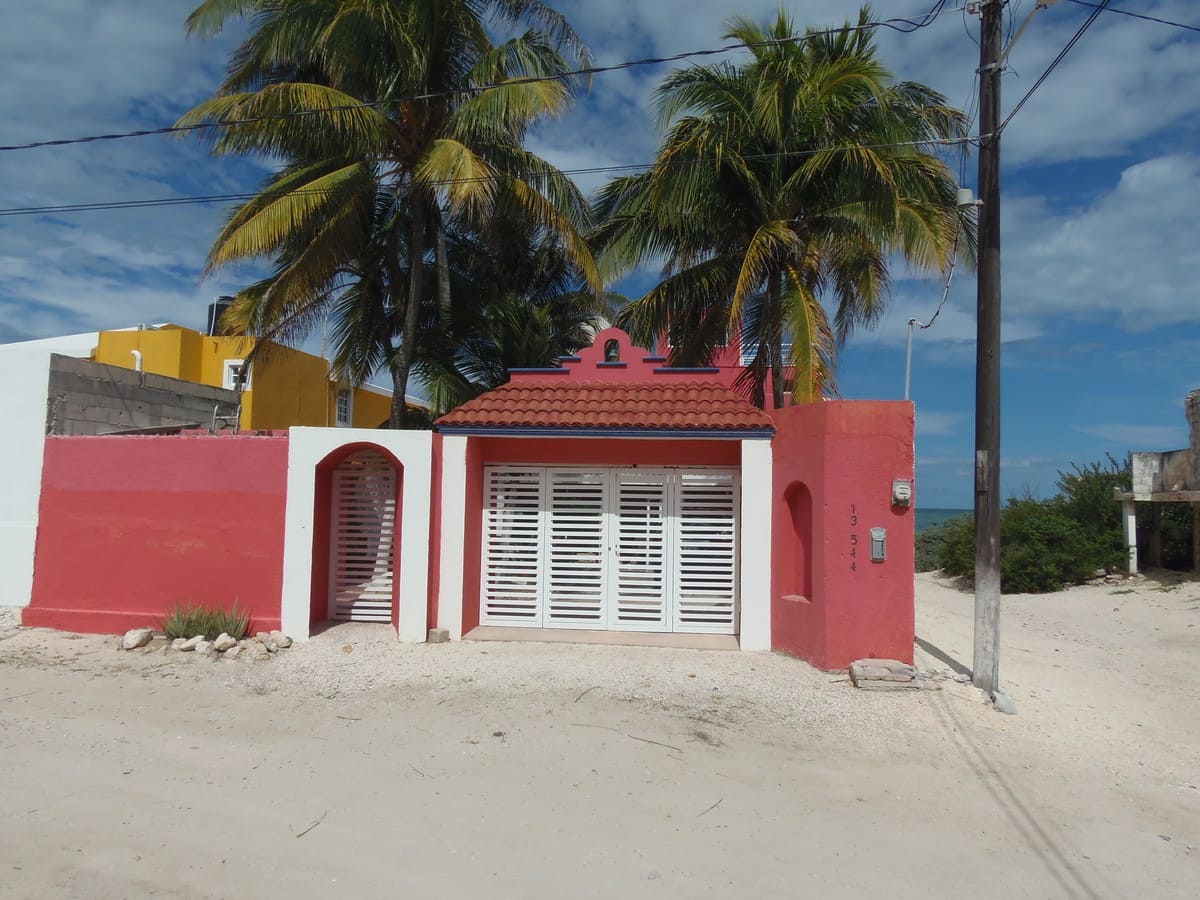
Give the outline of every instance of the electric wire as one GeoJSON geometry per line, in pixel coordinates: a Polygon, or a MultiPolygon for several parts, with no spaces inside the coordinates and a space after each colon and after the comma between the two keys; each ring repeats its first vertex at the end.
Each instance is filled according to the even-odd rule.
{"type": "MultiPolygon", "coordinates": [[[[248,192],[133,200],[117,200],[86,203],[0,208],[0,216],[43,215],[88,211],[136,209],[252,200],[260,196],[261,192],[248,192]]],[[[978,137],[962,137],[873,144],[842,145],[815,149],[741,155],[742,160],[762,160],[784,158],[802,158],[828,153],[932,146],[953,147],[978,141],[978,137]]],[[[502,172],[492,176],[477,176],[437,180],[426,183],[431,187],[487,182],[506,177],[531,177],[552,178],[588,174],[598,174],[650,170],[661,163],[637,163],[554,170],[528,170],[514,173],[502,172]]],[[[280,196],[299,196],[331,193],[329,189],[310,190],[302,188],[280,196]]],[[[716,158],[700,158],[669,161],[667,165],[690,165],[695,163],[716,161],[716,158]]]]}
{"type": "Polygon", "coordinates": [[[1062,61],[1104,10],[1108,7],[1110,0],[1101,0],[1101,3],[1094,6],[1090,15],[1042,73],[1029,90],[1020,100],[999,125],[993,135],[984,135],[989,138],[999,135],[1013,118],[1024,106],[1062,61]]]}
{"type": "Polygon", "coordinates": [[[1192,25],[1157,17],[1130,11],[1125,9],[1113,7],[1103,4],[1092,3],[1087,0],[1069,0],[1079,6],[1089,7],[1094,9],[1098,7],[1105,11],[1147,21],[1170,26],[1194,32],[1200,32],[1200,26],[1192,25]]]}
{"type": "Polygon", "coordinates": [[[555,81],[564,81],[638,67],[684,61],[692,58],[719,55],[745,49],[786,45],[817,38],[880,28],[887,28],[900,33],[909,34],[931,25],[945,9],[948,0],[937,0],[929,10],[918,19],[899,17],[856,25],[850,25],[810,32],[792,37],[771,39],[758,42],[737,42],[714,48],[686,51],[670,55],[629,60],[602,66],[590,66],[551,75],[529,76],[447,90],[426,92],[405,97],[340,105],[311,110],[300,110],[236,119],[160,127],[71,138],[51,139],[11,145],[0,145],[0,153],[158,135],[167,135],[360,110],[447,97],[478,94],[494,88],[555,81]]]}

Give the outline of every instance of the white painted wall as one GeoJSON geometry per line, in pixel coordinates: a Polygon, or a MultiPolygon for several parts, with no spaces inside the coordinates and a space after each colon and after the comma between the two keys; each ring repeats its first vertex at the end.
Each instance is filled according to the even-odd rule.
{"type": "Polygon", "coordinates": [[[746,439],[741,441],[741,479],[740,646],[743,650],[771,650],[771,580],[772,466],[771,441],[767,439],[746,439]]]}
{"type": "Polygon", "coordinates": [[[447,629],[452,640],[457,640],[462,638],[465,524],[466,518],[467,436],[447,435],[442,438],[440,545],[439,578],[438,627],[447,629]]]}
{"type": "Polygon", "coordinates": [[[0,606],[25,607],[30,601],[41,482],[48,395],[49,363],[51,354],[85,358],[90,357],[98,343],[98,333],[92,332],[40,340],[0,345],[0,421],[3,425],[3,437],[0,441],[0,470],[4,476],[4,486],[0,493],[0,606]]]}
{"type": "Polygon", "coordinates": [[[432,432],[341,428],[292,427],[289,431],[289,455],[284,543],[281,630],[300,641],[309,638],[316,466],[331,453],[347,444],[371,444],[391,452],[403,466],[400,548],[399,613],[399,640],[407,642],[424,642],[427,638],[428,584],[432,462],[432,432]]]}

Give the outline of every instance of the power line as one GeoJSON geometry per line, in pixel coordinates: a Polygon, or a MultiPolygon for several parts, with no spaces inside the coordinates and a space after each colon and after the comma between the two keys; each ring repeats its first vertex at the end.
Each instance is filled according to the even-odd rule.
{"type": "Polygon", "coordinates": [[[1089,16],[1067,43],[1060,51],[1027,92],[999,125],[996,129],[995,135],[999,135],[1011,120],[1034,94],[1070,51],[1099,16],[1108,6],[1110,0],[1101,0],[1101,3],[1094,5],[1089,16]]]}
{"type": "MultiPolygon", "coordinates": [[[[136,200],[117,200],[86,203],[0,208],[0,216],[44,215],[62,213],[150,208],[252,200],[260,196],[261,192],[232,193],[136,200]]],[[[824,153],[929,146],[952,147],[976,142],[978,137],[962,137],[873,144],[843,145],[825,148],[742,155],[741,160],[761,160],[783,158],[804,158],[824,153]]],[[[502,173],[498,176],[479,176],[445,179],[427,183],[432,187],[436,187],[493,181],[495,177],[559,177],[588,174],[600,174],[653,169],[658,162],[587,167],[561,170],[531,170],[515,173],[502,173]]],[[[701,162],[714,162],[716,158],[700,158],[669,161],[667,165],[688,165],[701,162]]],[[[328,189],[299,189],[287,195],[329,194],[328,189]]]]}
{"type": "Polygon", "coordinates": [[[785,45],[827,36],[884,28],[907,34],[931,25],[945,9],[948,0],[937,0],[931,9],[918,19],[898,17],[859,25],[847,25],[788,38],[771,39],[758,42],[738,42],[715,48],[687,51],[667,56],[642,58],[601,66],[590,66],[551,75],[531,76],[449,90],[428,92],[405,97],[332,106],[323,109],[301,110],[229,120],[92,135],[74,138],[52,139],[12,145],[0,145],[0,153],[158,135],[166,135],[242,125],[369,109],[395,104],[423,101],[445,97],[476,94],[499,87],[555,81],[564,81],[643,66],[658,65],[701,57],[719,55],[741,50],[785,45]]]}
{"type": "Polygon", "coordinates": [[[1194,32],[1200,32],[1200,27],[1131,11],[1102,4],[1097,4],[1083,0],[1069,0],[1078,5],[1093,8],[1100,8],[1105,11],[1134,18],[1175,27],[1194,32]]]}

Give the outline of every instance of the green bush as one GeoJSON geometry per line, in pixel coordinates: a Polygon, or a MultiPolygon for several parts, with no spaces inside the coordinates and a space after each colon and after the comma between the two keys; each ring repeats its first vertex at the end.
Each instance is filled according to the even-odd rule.
{"type": "MultiPolygon", "coordinates": [[[[1187,571],[1193,569],[1193,517],[1191,505],[1187,503],[1158,503],[1160,533],[1162,546],[1162,566],[1167,569],[1187,571]]],[[[1153,527],[1153,515],[1151,503],[1137,503],[1139,557],[1146,565],[1150,565],[1151,557],[1150,551],[1153,527]]]]}
{"type": "Polygon", "coordinates": [[[970,528],[971,516],[967,515],[947,520],[927,528],[917,535],[915,541],[915,567],[917,572],[925,572],[944,567],[944,549],[948,540],[952,540],[965,521],[970,528]]]}
{"type": "Polygon", "coordinates": [[[240,611],[236,601],[229,610],[219,607],[208,607],[197,604],[177,604],[174,608],[162,621],[161,629],[168,638],[188,638],[202,634],[207,640],[215,640],[222,632],[240,640],[249,632],[250,616],[240,611]]]}
{"type": "Polygon", "coordinates": [[[1081,467],[1073,463],[1070,472],[1059,472],[1058,486],[1060,493],[1058,499],[1062,513],[1080,526],[1095,547],[1097,568],[1114,569],[1122,565],[1127,557],[1120,504],[1114,500],[1114,490],[1130,491],[1132,487],[1130,463],[1117,461],[1110,453],[1105,463],[1094,463],[1081,467]]]}
{"type": "Polygon", "coordinates": [[[1091,577],[1097,569],[1105,569],[1109,557],[1105,543],[1089,536],[1084,526],[1067,515],[1060,499],[1044,500],[1027,499],[1009,499],[1003,511],[1001,522],[1001,590],[1006,593],[1038,593],[1058,590],[1066,585],[1081,582],[1091,577]]]}
{"type": "MultiPolygon", "coordinates": [[[[1090,578],[1096,570],[1116,567],[1124,557],[1123,547],[1114,548],[1105,533],[1089,534],[1087,528],[1070,515],[1062,497],[1049,500],[1038,500],[1027,497],[1010,499],[1001,512],[1001,588],[1004,593],[1032,593],[1053,591],[1090,578]]],[[[968,517],[949,522],[940,543],[939,567],[948,574],[969,579],[974,578],[975,542],[973,519],[968,517]]]]}

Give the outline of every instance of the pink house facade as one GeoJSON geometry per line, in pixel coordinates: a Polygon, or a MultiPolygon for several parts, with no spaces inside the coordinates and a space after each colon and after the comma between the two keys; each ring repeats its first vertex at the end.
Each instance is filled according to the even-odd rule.
{"type": "Polygon", "coordinates": [[[277,627],[302,640],[329,620],[390,622],[401,641],[424,641],[435,628],[454,640],[475,637],[627,640],[790,652],[822,668],[839,668],[868,655],[911,660],[913,636],[913,410],[907,402],[835,401],[763,412],[735,395],[718,369],[678,369],[611,329],[559,367],[512,372],[510,381],[440,419],[431,433],[300,427],[272,436],[71,437],[46,439],[32,603],[23,613],[24,624],[112,633],[154,621],[178,602],[233,603],[249,610],[260,627],[277,627]]]}

